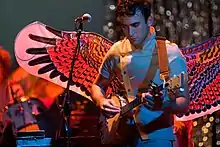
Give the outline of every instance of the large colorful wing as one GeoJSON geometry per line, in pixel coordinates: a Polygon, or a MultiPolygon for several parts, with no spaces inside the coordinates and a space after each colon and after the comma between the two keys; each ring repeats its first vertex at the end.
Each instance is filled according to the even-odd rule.
{"type": "Polygon", "coordinates": [[[185,48],[181,49],[187,61],[188,75],[189,73],[188,79],[189,77],[188,85],[189,83],[190,106],[190,110],[184,115],[178,116],[177,119],[180,120],[191,120],[205,115],[210,114],[220,109],[220,36],[215,37],[211,38],[210,39],[198,45],[185,48]]]}
{"type": "MultiPolygon", "coordinates": [[[[75,55],[76,39],[76,32],[69,32],[56,30],[39,22],[35,22],[25,27],[18,35],[15,41],[15,50],[16,58],[20,66],[30,73],[39,77],[46,79],[65,88],[67,83],[67,79],[72,59],[75,55]]],[[[190,120],[219,110],[220,97],[219,93],[220,87],[219,82],[220,78],[219,71],[219,47],[220,37],[218,36],[212,38],[201,44],[194,46],[181,49],[187,61],[187,64],[189,76],[190,107],[189,113],[177,117],[178,120],[190,120]]],[[[70,89],[82,95],[91,100],[90,95],[91,84],[93,83],[98,73],[98,70],[105,55],[113,43],[102,36],[95,33],[84,32],[81,37],[81,47],[77,56],[77,60],[75,61],[71,85],[70,89]]],[[[113,79],[106,93],[117,91],[120,86],[120,79],[113,79]]]]}
{"type": "Polygon", "coordinates": [[[110,48],[112,46],[112,42],[101,36],[95,33],[87,32],[83,32],[81,36],[80,42],[81,48],[76,51],[76,32],[59,31],[49,26],[43,24],[39,22],[35,22],[28,25],[21,30],[17,36],[15,42],[15,55],[18,62],[20,66],[30,73],[38,77],[40,77],[59,85],[65,88],[67,86],[67,82],[69,75],[69,71],[73,58],[76,59],[74,63],[71,86],[70,85],[70,90],[82,95],[87,98],[91,100],[90,95],[91,86],[97,76],[99,68],[106,53],[110,48]]]}

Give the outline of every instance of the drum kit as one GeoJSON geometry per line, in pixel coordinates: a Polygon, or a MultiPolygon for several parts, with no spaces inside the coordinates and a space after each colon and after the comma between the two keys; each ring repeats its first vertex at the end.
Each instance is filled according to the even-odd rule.
{"type": "Polygon", "coordinates": [[[4,122],[2,133],[0,139],[0,146],[15,146],[19,147],[25,145],[35,145],[37,144],[47,146],[50,144],[51,138],[46,138],[45,134],[45,130],[41,130],[38,124],[37,116],[38,116],[46,110],[46,107],[39,99],[25,96],[18,98],[12,102],[9,102],[2,111],[3,117],[3,124],[4,122]]]}
{"type": "Polygon", "coordinates": [[[8,120],[12,121],[14,128],[17,132],[23,132],[40,130],[40,127],[38,123],[39,121],[39,116],[40,116],[49,109],[52,103],[53,103],[57,96],[63,92],[63,88],[46,80],[42,79],[30,74],[20,67],[11,73],[10,78],[14,81],[19,81],[15,83],[20,85],[24,94],[23,96],[19,97],[15,96],[16,88],[14,91],[11,85],[9,87],[9,92],[11,96],[11,99],[8,104],[6,104],[4,109],[0,111],[2,111],[4,124],[6,124],[4,120],[8,120]]]}
{"type": "MultiPolygon", "coordinates": [[[[17,98],[13,102],[9,102],[5,107],[3,111],[4,111],[4,118],[7,118],[12,122],[13,126],[13,130],[16,135],[17,143],[22,145],[24,140],[34,141],[33,139],[28,137],[38,136],[34,140],[37,141],[40,135],[40,139],[44,138],[44,142],[50,138],[58,143],[64,142],[64,136],[65,132],[61,127],[62,131],[60,132],[58,128],[62,126],[60,121],[62,118],[58,104],[57,98],[51,99],[53,101],[48,108],[48,105],[44,102],[50,98],[44,98],[44,99],[27,96],[23,96],[19,98],[17,98]],[[58,137],[57,132],[60,133],[58,137]]],[[[72,99],[71,103],[74,105],[74,109],[71,113],[70,123],[71,133],[71,138],[75,142],[83,145],[85,140],[93,142],[97,142],[98,136],[97,125],[96,120],[97,122],[97,116],[98,111],[92,102],[73,92],[71,92],[70,95],[72,99]]],[[[3,130],[8,130],[7,128],[3,130]]]]}
{"type": "MultiPolygon", "coordinates": [[[[64,97],[59,98],[60,94],[64,93],[65,89],[59,85],[55,84],[43,79],[30,74],[20,67],[13,71],[10,75],[10,80],[15,81],[15,84],[19,84],[24,92],[22,97],[16,96],[13,97],[13,90],[16,94],[16,90],[14,90],[10,87],[9,92],[13,100],[6,104],[5,103],[1,105],[4,109],[0,111],[0,118],[3,114],[2,124],[0,123],[0,139],[0,146],[4,146],[1,141],[4,140],[3,142],[9,143],[13,142],[13,137],[22,147],[23,141],[36,141],[43,138],[42,143],[44,139],[50,138],[54,140],[58,143],[66,142],[67,139],[66,136],[67,131],[64,125],[69,126],[69,137],[78,143],[81,144],[96,142],[93,144],[97,144],[97,139],[99,134],[97,130],[97,122],[98,110],[92,102],[80,95],[69,90],[69,104],[70,102],[69,112],[70,120],[67,125],[61,122],[64,116],[61,112],[60,103],[63,103],[64,97]]],[[[38,146],[40,142],[37,142],[38,146]]]]}

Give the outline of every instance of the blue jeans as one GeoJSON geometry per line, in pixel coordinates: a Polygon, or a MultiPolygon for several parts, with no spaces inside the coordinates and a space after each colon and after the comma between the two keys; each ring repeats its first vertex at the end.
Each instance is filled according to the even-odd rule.
{"type": "MultiPolygon", "coordinates": [[[[150,139],[142,141],[141,139],[138,139],[135,144],[134,147],[173,147],[173,142],[172,140],[158,139],[150,139]]],[[[131,147],[130,145],[127,146],[131,147]]]]}
{"type": "Polygon", "coordinates": [[[132,125],[125,125],[123,130],[126,131],[121,134],[123,134],[122,136],[124,137],[120,138],[123,140],[119,140],[114,144],[126,147],[173,147],[173,141],[175,140],[172,140],[156,138],[144,140],[142,140],[136,128],[136,126],[132,125]]]}

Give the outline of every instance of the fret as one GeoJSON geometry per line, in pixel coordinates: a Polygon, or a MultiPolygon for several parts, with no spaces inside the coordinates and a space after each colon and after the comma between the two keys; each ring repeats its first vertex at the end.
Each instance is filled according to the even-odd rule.
{"type": "Polygon", "coordinates": [[[139,98],[134,99],[133,101],[126,105],[121,108],[121,114],[122,116],[126,114],[127,112],[131,110],[137,106],[141,103],[141,99],[139,98]]]}

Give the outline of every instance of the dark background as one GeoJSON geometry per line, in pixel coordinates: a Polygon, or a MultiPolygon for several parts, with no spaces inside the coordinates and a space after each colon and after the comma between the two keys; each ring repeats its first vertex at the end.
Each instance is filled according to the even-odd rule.
{"type": "Polygon", "coordinates": [[[15,60],[14,55],[14,41],[18,32],[27,25],[35,21],[39,21],[43,23],[51,26],[58,29],[71,31],[74,29],[74,25],[73,20],[77,17],[82,15],[85,13],[89,13],[92,17],[92,21],[84,26],[86,31],[96,32],[103,35],[102,28],[104,20],[104,13],[105,8],[104,5],[103,0],[23,0],[19,1],[15,0],[0,0],[0,43],[5,49],[9,50],[13,58],[13,69],[18,66],[15,60]]]}
{"type": "MultiPolygon", "coordinates": [[[[115,24],[115,8],[110,6],[115,6],[116,0],[34,0],[0,0],[0,44],[10,51],[13,58],[13,69],[18,66],[16,63],[14,56],[14,41],[18,32],[27,25],[34,21],[38,21],[61,30],[73,30],[73,20],[78,16],[80,16],[87,12],[91,14],[93,19],[91,23],[85,25],[85,31],[95,32],[105,36],[112,41],[117,41],[118,37],[117,30],[115,24]]],[[[176,43],[181,47],[186,47],[198,44],[214,36],[219,35],[220,31],[220,0],[154,0],[154,4],[153,8],[155,25],[158,34],[166,37],[167,39],[176,43]]],[[[193,120],[194,125],[193,128],[193,141],[195,142],[195,146],[201,146],[201,144],[205,146],[215,146],[219,145],[220,131],[220,113],[216,113],[193,120]],[[207,123],[211,123],[211,127],[205,127],[207,123]],[[204,133],[204,128],[208,129],[208,133],[204,133]],[[204,140],[204,137],[208,137],[208,140],[204,140]]],[[[87,123],[93,123],[91,119],[85,118],[81,124],[93,127],[93,125],[87,125],[87,123]]],[[[94,109],[94,105],[89,102],[87,112],[94,109]]],[[[83,100],[82,96],[75,96],[81,100],[83,100]]],[[[96,111],[89,115],[93,116],[96,111]]],[[[90,130],[90,128],[83,129],[84,130],[90,130]]],[[[47,113],[47,116],[53,113],[47,113]]],[[[45,118],[50,118],[49,116],[45,118]]]]}

